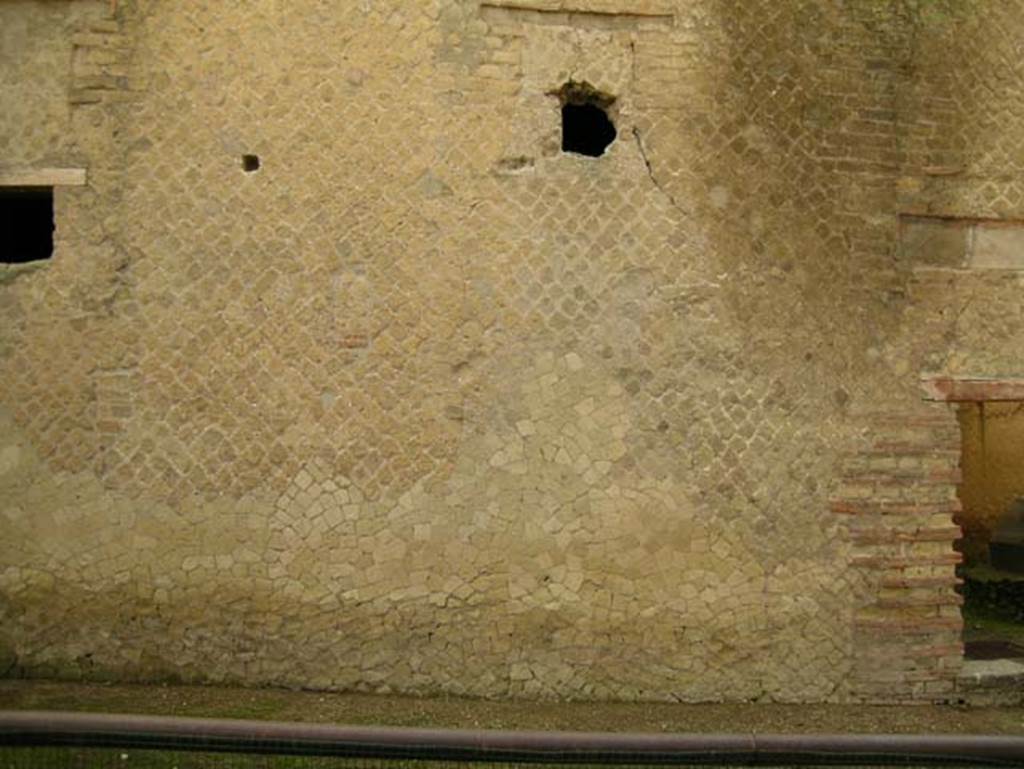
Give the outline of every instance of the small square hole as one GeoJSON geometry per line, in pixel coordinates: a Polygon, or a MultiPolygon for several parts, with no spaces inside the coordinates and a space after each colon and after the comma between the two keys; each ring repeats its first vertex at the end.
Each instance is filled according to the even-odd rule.
{"type": "Polygon", "coordinates": [[[569,81],[556,91],[550,93],[561,101],[562,135],[562,151],[590,157],[601,157],[617,136],[617,130],[608,110],[616,100],[613,95],[601,92],[585,82],[569,81]]]}
{"type": "Polygon", "coordinates": [[[616,137],[616,130],[605,109],[595,104],[585,103],[581,104],[567,104],[562,107],[563,141],[562,146],[563,151],[591,157],[601,157],[616,137]]]}
{"type": "Polygon", "coordinates": [[[0,187],[0,263],[18,264],[51,258],[54,246],[54,196],[52,187],[0,187]]]}
{"type": "Polygon", "coordinates": [[[261,166],[261,162],[258,155],[250,154],[246,154],[242,156],[242,168],[247,173],[252,173],[259,170],[261,166]]]}

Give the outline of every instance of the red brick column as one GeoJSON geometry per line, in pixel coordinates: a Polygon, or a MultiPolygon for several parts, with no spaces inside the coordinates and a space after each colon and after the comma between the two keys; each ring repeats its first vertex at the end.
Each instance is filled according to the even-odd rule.
{"type": "Polygon", "coordinates": [[[958,498],[960,438],[955,412],[949,406],[935,404],[914,412],[873,414],[869,418],[871,444],[849,457],[832,510],[847,517],[849,537],[852,544],[851,567],[862,574],[867,600],[855,610],[853,634],[855,664],[850,696],[862,701],[911,702],[952,699],[963,657],[961,604],[955,568],[962,556],[953,548],[962,531],[952,520],[960,505],[958,498]]]}

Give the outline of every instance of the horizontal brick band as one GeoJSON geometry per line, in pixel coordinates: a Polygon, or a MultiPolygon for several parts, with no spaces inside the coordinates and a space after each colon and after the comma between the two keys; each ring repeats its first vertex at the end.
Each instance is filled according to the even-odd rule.
{"type": "Polygon", "coordinates": [[[956,484],[962,482],[962,471],[958,468],[925,471],[917,470],[910,470],[899,472],[876,472],[868,471],[848,473],[846,480],[855,483],[868,483],[880,486],[903,486],[922,485],[926,486],[956,484]]]}
{"type": "Polygon", "coordinates": [[[901,619],[871,618],[855,619],[853,624],[855,628],[864,630],[881,631],[897,635],[910,635],[945,629],[958,629],[962,627],[962,620],[957,618],[929,617],[931,618],[901,619]]]}
{"type": "Polygon", "coordinates": [[[954,593],[927,597],[908,596],[896,598],[881,598],[876,602],[875,607],[883,609],[891,609],[936,606],[963,606],[963,597],[954,593]]]}
{"type": "Polygon", "coordinates": [[[963,580],[953,575],[940,577],[886,577],[882,579],[880,583],[881,587],[891,589],[906,589],[929,588],[952,587],[958,586],[963,584],[963,580]]]}
{"type": "Polygon", "coordinates": [[[919,566],[940,565],[953,565],[962,563],[964,557],[958,551],[934,556],[888,557],[854,555],[851,559],[851,565],[863,568],[891,569],[908,568],[919,566]]]}
{"type": "Polygon", "coordinates": [[[962,510],[962,504],[959,499],[953,499],[947,502],[918,504],[914,503],[886,502],[867,499],[861,500],[835,499],[829,503],[831,511],[837,513],[855,515],[906,515],[910,516],[925,515],[947,515],[951,517],[962,510]]]}
{"type": "Polygon", "coordinates": [[[854,531],[850,534],[852,541],[858,544],[884,544],[894,542],[951,542],[962,537],[962,530],[958,525],[940,528],[925,528],[906,530],[887,528],[877,528],[866,530],[854,531]]]}

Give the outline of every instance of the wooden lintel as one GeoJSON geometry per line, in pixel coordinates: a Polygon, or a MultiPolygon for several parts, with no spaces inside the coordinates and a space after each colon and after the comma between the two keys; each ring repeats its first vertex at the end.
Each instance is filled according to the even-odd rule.
{"type": "Polygon", "coordinates": [[[29,168],[9,169],[0,168],[0,187],[23,186],[84,186],[87,182],[87,174],[85,168],[29,168]]]}

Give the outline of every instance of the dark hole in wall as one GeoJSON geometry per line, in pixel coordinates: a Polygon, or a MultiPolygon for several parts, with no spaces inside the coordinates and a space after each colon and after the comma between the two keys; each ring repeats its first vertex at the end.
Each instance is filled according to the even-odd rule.
{"type": "Polygon", "coordinates": [[[242,165],[244,172],[251,173],[259,170],[261,166],[261,162],[259,156],[251,154],[242,155],[242,165]]]}
{"type": "Polygon", "coordinates": [[[17,264],[46,259],[52,256],[54,244],[54,208],[52,187],[0,187],[0,263],[17,264]]]}
{"type": "Polygon", "coordinates": [[[579,105],[567,104],[562,107],[563,135],[562,150],[592,157],[600,157],[616,137],[617,131],[605,111],[596,105],[588,104],[579,105]]]}
{"type": "Polygon", "coordinates": [[[569,82],[555,93],[561,99],[562,135],[562,151],[593,157],[600,157],[617,136],[617,130],[607,111],[615,100],[613,97],[598,91],[586,83],[569,82]]]}

